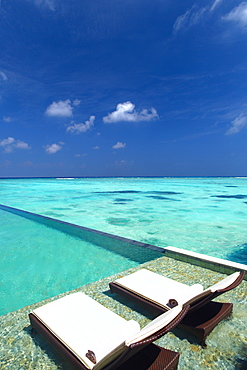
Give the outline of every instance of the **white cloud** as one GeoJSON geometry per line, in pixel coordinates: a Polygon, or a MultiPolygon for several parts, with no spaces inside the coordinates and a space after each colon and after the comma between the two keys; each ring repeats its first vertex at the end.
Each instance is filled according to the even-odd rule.
{"type": "Polygon", "coordinates": [[[26,150],[27,149],[31,149],[31,147],[26,143],[22,141],[14,139],[13,137],[9,137],[6,139],[2,139],[4,140],[0,141],[0,146],[4,147],[4,152],[6,153],[10,153],[14,151],[14,149],[22,149],[26,150]]]}
{"type": "Polygon", "coordinates": [[[26,143],[22,141],[18,141],[15,143],[15,147],[19,149],[29,149],[29,145],[26,143]]]}
{"type": "Polygon", "coordinates": [[[173,31],[175,34],[183,29],[188,29],[193,26],[197,24],[207,16],[209,16],[220,4],[223,0],[214,0],[212,4],[204,7],[199,7],[195,4],[188,10],[183,14],[178,17],[175,22],[173,27],[173,31]]]}
{"type": "Polygon", "coordinates": [[[79,123],[77,124],[72,121],[70,126],[68,126],[66,131],[69,132],[78,134],[84,132],[88,131],[90,128],[94,126],[95,116],[90,116],[89,120],[85,121],[85,123],[79,123]]]}
{"type": "Polygon", "coordinates": [[[116,144],[111,147],[115,149],[125,148],[126,147],[126,143],[118,142],[116,144]]]}
{"type": "Polygon", "coordinates": [[[188,22],[190,15],[191,12],[193,8],[191,8],[191,9],[187,11],[182,15],[179,16],[176,20],[173,26],[173,30],[175,34],[176,33],[181,29],[185,27],[185,26],[188,22]]]}
{"type": "Polygon", "coordinates": [[[135,105],[133,104],[129,101],[123,103],[119,103],[116,108],[116,111],[110,113],[105,117],[103,117],[103,122],[106,123],[113,123],[121,121],[137,122],[140,121],[148,121],[153,119],[157,119],[158,117],[157,111],[153,108],[151,108],[149,112],[147,109],[143,109],[139,114],[135,109],[135,105]]]}
{"type": "Polygon", "coordinates": [[[214,11],[216,7],[218,7],[223,0],[215,0],[210,9],[210,11],[214,11]]]}
{"type": "Polygon", "coordinates": [[[63,101],[54,102],[46,109],[45,114],[49,116],[66,117],[72,117],[73,115],[73,107],[71,106],[71,102],[68,98],[67,100],[63,101]]]}
{"type": "Polygon", "coordinates": [[[7,81],[8,78],[7,77],[5,73],[1,71],[0,72],[0,77],[1,77],[3,81],[7,81]]]}
{"type": "Polygon", "coordinates": [[[229,13],[222,17],[223,20],[236,22],[237,23],[243,28],[247,28],[247,2],[242,2],[240,5],[232,9],[229,13]]]}
{"type": "Polygon", "coordinates": [[[82,100],[76,99],[73,101],[73,105],[76,106],[80,105],[81,101],[82,100]]]}
{"type": "Polygon", "coordinates": [[[12,121],[11,117],[4,116],[3,119],[3,121],[7,122],[11,122],[12,121]]]}
{"type": "Polygon", "coordinates": [[[62,149],[62,147],[63,143],[58,143],[60,144],[53,143],[55,144],[47,145],[46,144],[45,149],[48,154],[53,154],[57,152],[62,149]]]}
{"type": "Polygon", "coordinates": [[[75,154],[75,157],[79,157],[78,158],[82,157],[87,156],[87,153],[81,154],[77,153],[79,154],[75,154]]]}
{"type": "Polygon", "coordinates": [[[12,144],[15,142],[15,139],[11,137],[8,137],[8,138],[1,141],[0,142],[0,146],[4,146],[12,144]]]}
{"type": "Polygon", "coordinates": [[[187,29],[199,23],[203,16],[209,9],[209,7],[206,7],[200,8],[196,5],[193,5],[191,8],[182,15],[177,18],[174,24],[173,28],[173,32],[176,33],[182,29],[187,29]]]}
{"type": "Polygon", "coordinates": [[[234,119],[231,123],[232,124],[230,128],[227,130],[226,135],[229,135],[237,133],[245,127],[247,126],[247,115],[244,115],[242,112],[238,117],[234,119]]]}
{"type": "Polygon", "coordinates": [[[93,147],[94,150],[97,150],[101,148],[98,146],[93,147]]]}

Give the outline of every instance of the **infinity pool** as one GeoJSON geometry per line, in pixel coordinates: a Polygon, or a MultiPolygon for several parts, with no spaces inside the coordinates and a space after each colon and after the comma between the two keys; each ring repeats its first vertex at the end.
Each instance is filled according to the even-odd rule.
{"type": "Polygon", "coordinates": [[[247,178],[205,178],[99,178],[51,179],[0,179],[0,204],[10,206],[68,222],[146,243],[162,247],[172,246],[241,263],[247,263],[247,178]]]}
{"type": "Polygon", "coordinates": [[[86,238],[78,235],[78,229],[61,223],[34,215],[34,220],[27,219],[24,212],[24,217],[4,211],[0,209],[0,249],[1,253],[0,266],[0,315],[13,311],[25,306],[76,288],[130,268],[156,257],[159,253],[132,245],[129,249],[126,243],[123,250],[116,248],[118,243],[121,247],[121,242],[103,235],[87,232],[86,238]],[[90,235],[97,244],[90,242],[90,235]],[[65,231],[60,231],[62,225],[65,231]],[[46,225],[39,223],[45,221],[46,225]]]}
{"type": "MultiPolygon", "coordinates": [[[[94,178],[54,179],[0,179],[0,204],[13,207],[63,221],[161,247],[173,246],[245,264],[247,263],[247,178],[94,178]]],[[[0,209],[0,250],[1,254],[0,267],[0,314],[15,310],[25,305],[30,304],[128,269],[153,258],[153,254],[132,244],[115,248],[114,239],[97,234],[97,241],[78,237],[70,231],[57,229],[55,225],[43,224],[0,209]]]]}

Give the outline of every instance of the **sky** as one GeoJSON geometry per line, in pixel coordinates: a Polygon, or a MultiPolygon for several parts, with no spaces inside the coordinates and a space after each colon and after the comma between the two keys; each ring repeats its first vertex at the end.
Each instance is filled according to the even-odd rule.
{"type": "Polygon", "coordinates": [[[247,2],[232,0],[37,0],[0,0],[0,177],[57,177],[102,176],[247,176],[247,2]]]}

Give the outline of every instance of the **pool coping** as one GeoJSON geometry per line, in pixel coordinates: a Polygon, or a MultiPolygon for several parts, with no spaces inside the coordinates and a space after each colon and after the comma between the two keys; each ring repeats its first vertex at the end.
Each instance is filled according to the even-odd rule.
{"type": "MultiPolygon", "coordinates": [[[[180,248],[170,246],[164,248],[164,252],[165,256],[179,260],[185,262],[212,270],[220,273],[229,274],[235,271],[247,271],[247,265],[234,262],[210,256],[195,252],[193,252],[180,248]]],[[[245,274],[245,280],[247,280],[247,276],[245,274]]]]}

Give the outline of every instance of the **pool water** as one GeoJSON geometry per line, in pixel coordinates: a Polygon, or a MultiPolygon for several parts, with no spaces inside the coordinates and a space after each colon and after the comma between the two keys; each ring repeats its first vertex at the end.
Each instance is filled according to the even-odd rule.
{"type": "MultiPolygon", "coordinates": [[[[173,246],[208,255],[247,264],[247,178],[91,178],[53,179],[0,179],[0,204],[17,208],[45,216],[161,247],[173,246]]],[[[0,209],[0,315],[5,313],[111,275],[130,268],[153,258],[154,254],[143,258],[143,253],[134,245],[112,248],[111,242],[105,240],[96,244],[67,232],[62,232],[53,227],[46,226],[0,209]]]]}
{"type": "MultiPolygon", "coordinates": [[[[0,270],[0,315],[10,312],[31,304],[95,281],[138,265],[143,262],[143,256],[138,260],[137,254],[129,253],[129,258],[117,253],[104,246],[104,239],[102,239],[102,247],[76,236],[58,230],[53,227],[49,227],[23,217],[0,210],[0,236],[1,244],[0,249],[1,253],[0,270]]],[[[155,253],[144,250],[142,254],[146,254],[144,260],[152,259],[155,253]]]]}
{"type": "Polygon", "coordinates": [[[64,179],[0,179],[0,204],[10,206],[87,227],[162,247],[172,246],[241,263],[247,263],[247,178],[204,178],[86,178],[64,179]]]}

